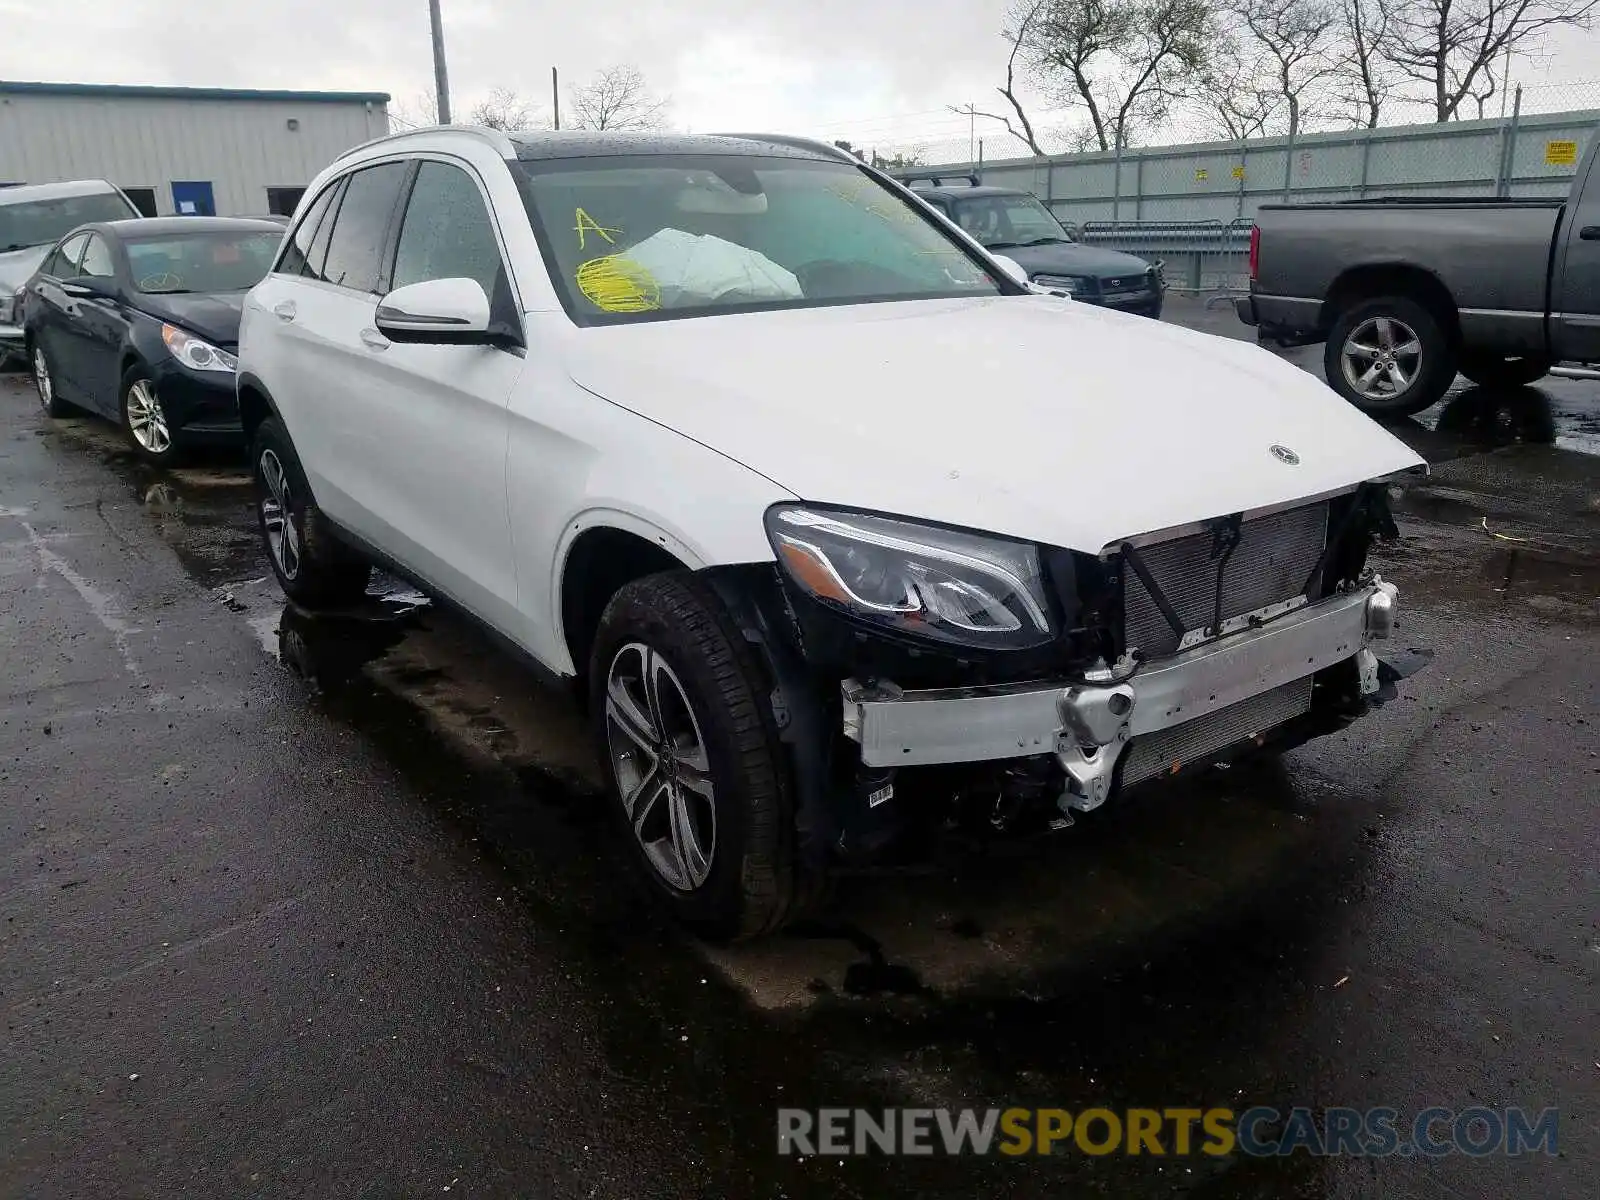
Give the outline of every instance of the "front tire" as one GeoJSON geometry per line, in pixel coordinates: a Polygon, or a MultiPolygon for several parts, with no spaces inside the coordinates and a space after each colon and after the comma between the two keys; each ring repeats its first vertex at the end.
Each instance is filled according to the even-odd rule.
{"type": "Polygon", "coordinates": [[[134,365],[122,376],[119,410],[124,431],[136,454],[146,461],[156,465],[171,466],[182,458],[182,449],[170,425],[155,383],[142,366],[134,365]]]}
{"type": "Polygon", "coordinates": [[[796,889],[791,782],[777,733],[762,703],[771,686],[716,594],[687,572],[649,576],[622,587],[605,609],[589,661],[592,721],[607,775],[610,800],[632,858],[649,891],[678,921],[704,936],[721,941],[749,938],[775,930],[794,915],[796,889]]]}
{"type": "Polygon", "coordinates": [[[1330,386],[1353,405],[1373,417],[1396,417],[1415,414],[1439,402],[1457,373],[1451,340],[1433,313],[1415,300],[1398,295],[1359,301],[1341,311],[1329,332],[1325,348],[1325,375],[1330,386]]]}
{"type": "Polygon", "coordinates": [[[1457,367],[1460,374],[1479,386],[1491,388],[1513,388],[1530,385],[1548,374],[1553,364],[1550,360],[1537,357],[1506,357],[1489,354],[1463,352],[1457,367]]]}
{"type": "Polygon", "coordinates": [[[251,457],[259,526],[271,567],[285,595],[306,608],[342,607],[359,601],[365,593],[372,568],[356,551],[339,541],[311,498],[310,490],[288,435],[276,419],[263,420],[253,439],[251,457]]]}

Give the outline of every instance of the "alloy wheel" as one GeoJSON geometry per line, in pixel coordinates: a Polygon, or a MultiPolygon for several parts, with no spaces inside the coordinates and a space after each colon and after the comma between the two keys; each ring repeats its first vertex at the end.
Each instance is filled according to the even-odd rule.
{"type": "Polygon", "coordinates": [[[295,521],[291,486],[283,465],[273,450],[262,450],[259,462],[259,471],[267,493],[260,498],[261,520],[271,554],[277,567],[286,579],[293,580],[299,573],[301,540],[295,521]]]}
{"type": "Polygon", "coordinates": [[[172,447],[172,440],[163,408],[152,383],[142,379],[137,381],[129,388],[126,405],[128,423],[131,434],[139,445],[151,454],[158,455],[166,453],[172,447]]]}
{"type": "Polygon", "coordinates": [[[664,659],[644,643],[633,642],[620,647],[608,670],[605,709],[608,753],[627,820],[648,862],[664,882],[677,891],[692,892],[704,885],[711,871],[716,845],[716,809],[708,756],[700,725],[681,681],[664,659]]]}
{"type": "Polygon", "coordinates": [[[48,411],[54,399],[53,382],[49,370],[48,362],[42,347],[35,347],[33,361],[34,377],[41,405],[48,411]]]}
{"type": "Polygon", "coordinates": [[[1341,365],[1346,382],[1361,398],[1381,402],[1397,399],[1410,388],[1422,371],[1422,344],[1416,332],[1407,324],[1393,317],[1375,316],[1364,321],[1351,332],[1341,349],[1341,365]]]}

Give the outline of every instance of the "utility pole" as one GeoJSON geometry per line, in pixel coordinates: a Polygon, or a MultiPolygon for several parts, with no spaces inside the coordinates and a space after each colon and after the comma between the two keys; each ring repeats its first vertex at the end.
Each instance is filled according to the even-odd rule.
{"type": "Polygon", "coordinates": [[[451,123],[448,80],[443,39],[440,0],[429,0],[430,18],[438,123],[446,126],[451,123]]]}
{"type": "Polygon", "coordinates": [[[554,129],[559,131],[561,127],[560,118],[560,109],[558,79],[558,68],[553,65],[551,69],[552,89],[552,98],[554,117],[554,129]]]}

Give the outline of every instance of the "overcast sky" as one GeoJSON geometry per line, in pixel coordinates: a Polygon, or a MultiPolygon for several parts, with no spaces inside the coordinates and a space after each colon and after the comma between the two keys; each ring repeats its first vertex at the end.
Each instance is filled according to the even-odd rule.
{"type": "MultiPolygon", "coordinates": [[[[1003,78],[1005,48],[999,37],[1008,0],[641,0],[442,0],[453,97],[460,114],[492,87],[510,87],[548,102],[550,65],[559,65],[564,82],[579,82],[607,64],[634,63],[657,90],[670,96],[673,122],[694,132],[733,127],[844,137],[868,146],[905,141],[966,140],[966,122],[943,108],[972,99],[995,104],[994,85],[1003,78]]],[[[426,0],[0,0],[0,79],[383,91],[410,105],[432,83],[426,0]]],[[[1579,33],[1536,73],[1540,80],[1600,77],[1596,36],[1579,33]]]]}

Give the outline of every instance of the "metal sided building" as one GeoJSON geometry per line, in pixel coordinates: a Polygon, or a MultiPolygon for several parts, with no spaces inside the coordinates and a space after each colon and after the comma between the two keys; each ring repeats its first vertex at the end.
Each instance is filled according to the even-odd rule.
{"type": "Polygon", "coordinates": [[[236,215],[289,214],[316,173],[349,147],[388,133],[387,94],[19,82],[0,81],[0,186],[101,178],[118,185],[146,215],[236,215]]]}

